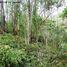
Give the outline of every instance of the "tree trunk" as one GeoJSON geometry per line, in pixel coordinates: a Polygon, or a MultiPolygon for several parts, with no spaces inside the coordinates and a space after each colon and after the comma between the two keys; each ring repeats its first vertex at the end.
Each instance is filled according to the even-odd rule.
{"type": "Polygon", "coordinates": [[[35,25],[36,30],[35,33],[36,42],[38,42],[38,31],[37,20],[37,0],[34,0],[34,6],[33,11],[34,19],[36,24],[35,25]]]}
{"type": "Polygon", "coordinates": [[[5,18],[4,11],[3,0],[0,0],[0,2],[3,2],[1,3],[0,4],[0,31],[2,34],[5,30],[5,18]]]}
{"type": "Polygon", "coordinates": [[[31,41],[32,33],[32,11],[31,2],[32,1],[28,0],[28,16],[27,29],[27,43],[28,45],[31,41]]]}
{"type": "MultiPolygon", "coordinates": [[[[19,27],[18,29],[19,26],[18,25],[18,15],[19,11],[18,11],[20,7],[19,4],[20,3],[14,3],[13,6],[13,34],[16,35],[18,34],[19,27]]],[[[19,0],[17,0],[17,1],[18,1],[19,0]]]]}
{"type": "Polygon", "coordinates": [[[17,26],[17,20],[15,12],[14,11],[13,23],[13,34],[16,35],[17,35],[18,31],[17,26]]]}
{"type": "Polygon", "coordinates": [[[37,7],[37,2],[38,1],[34,0],[34,3],[33,14],[34,15],[36,16],[37,14],[37,9],[36,5],[37,7]]]}

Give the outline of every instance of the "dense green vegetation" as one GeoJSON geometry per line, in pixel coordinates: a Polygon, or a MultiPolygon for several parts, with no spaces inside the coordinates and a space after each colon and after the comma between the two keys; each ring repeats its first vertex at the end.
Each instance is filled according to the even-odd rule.
{"type": "MultiPolygon", "coordinates": [[[[15,14],[11,17],[15,17],[9,21],[7,20],[5,24],[5,32],[1,27],[3,26],[0,26],[0,67],[67,67],[67,27],[66,23],[61,23],[56,24],[56,20],[49,19],[49,18],[45,16],[44,18],[41,16],[37,14],[37,6],[35,6],[36,7],[32,9],[34,9],[33,12],[30,11],[31,7],[30,8],[30,3],[28,0],[28,5],[26,5],[26,3],[23,4],[24,8],[25,11],[27,8],[26,6],[28,6],[28,11],[29,15],[28,15],[24,12],[23,14],[20,9],[18,13],[18,10],[16,10],[21,7],[16,4],[12,4],[14,5],[14,8],[18,8],[13,10],[15,10],[13,13],[15,14]],[[17,15],[20,14],[19,16],[17,15]],[[31,23],[32,21],[32,25],[31,23]]],[[[62,17],[63,22],[65,21],[63,20],[67,18],[67,7],[65,7],[65,8],[60,16],[61,19],[62,17]]],[[[58,0],[57,1],[57,2],[54,0],[48,1],[50,0],[45,0],[47,3],[46,8],[58,2],[58,0]]],[[[37,1],[36,5],[40,2],[42,4],[43,4],[44,1],[41,2],[39,1],[37,1]]],[[[49,10],[48,8],[47,10],[49,10]]]]}
{"type": "MultiPolygon", "coordinates": [[[[48,38],[48,44],[46,44],[45,40],[43,43],[43,38],[42,33],[43,35],[44,31],[41,33],[37,32],[38,37],[41,36],[40,38],[41,38],[37,43],[35,40],[29,45],[25,44],[23,34],[21,30],[19,30],[19,34],[15,36],[10,33],[5,33],[0,35],[0,66],[3,67],[11,67],[9,66],[14,67],[51,67],[49,66],[55,67],[59,67],[57,66],[61,67],[65,67],[67,66],[66,62],[67,64],[67,51],[66,53],[67,49],[67,43],[66,39],[67,41],[67,35],[66,37],[67,32],[66,31],[65,32],[66,28],[64,24],[62,24],[58,26],[55,25],[55,21],[47,20],[47,23],[45,23],[46,25],[47,30],[46,32],[49,32],[49,35],[47,36],[45,32],[45,37],[46,35],[48,38]]],[[[42,22],[42,19],[39,18],[39,19],[35,19],[39,21],[40,20],[42,22]]],[[[33,29],[33,35],[34,34],[35,34],[34,31],[37,29],[34,29],[35,27],[33,29]]],[[[44,26],[42,23],[42,28],[44,26]]],[[[20,26],[21,28],[19,29],[22,29],[22,26],[20,26]]],[[[40,31],[39,29],[38,31],[40,31]]],[[[36,37],[35,35],[34,36],[36,37]]]]}

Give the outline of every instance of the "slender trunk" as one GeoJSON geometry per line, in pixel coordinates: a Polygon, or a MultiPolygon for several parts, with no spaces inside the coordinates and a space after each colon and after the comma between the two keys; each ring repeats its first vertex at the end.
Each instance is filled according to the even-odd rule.
{"type": "Polygon", "coordinates": [[[5,30],[5,18],[4,11],[4,7],[2,3],[2,7],[3,13],[2,11],[2,16],[3,28],[2,26],[4,32],[5,30]]]}
{"type": "Polygon", "coordinates": [[[13,23],[13,34],[16,35],[17,35],[18,32],[17,27],[17,20],[15,12],[14,11],[13,23]]]}
{"type": "Polygon", "coordinates": [[[37,15],[37,2],[38,1],[34,0],[34,6],[33,11],[34,19],[36,23],[35,27],[36,25],[36,32],[35,30],[36,38],[36,42],[38,42],[38,30],[37,21],[37,17],[36,19],[37,15]]]}
{"type": "Polygon", "coordinates": [[[36,8],[37,4],[36,0],[34,0],[34,6],[33,13],[36,17],[37,13],[36,14],[37,11],[37,6],[36,8]]]}
{"type": "Polygon", "coordinates": [[[18,34],[18,28],[19,30],[18,21],[18,15],[19,11],[17,10],[21,7],[19,7],[19,3],[14,3],[13,6],[14,11],[13,12],[13,34],[16,35],[18,34]]]}
{"type": "Polygon", "coordinates": [[[2,34],[5,30],[5,18],[4,11],[3,0],[0,0],[2,3],[0,3],[0,9],[1,13],[0,11],[1,15],[0,13],[1,18],[0,23],[0,31],[2,34]]]}
{"type": "Polygon", "coordinates": [[[31,41],[32,33],[32,11],[31,2],[32,1],[28,0],[28,17],[27,30],[27,43],[28,45],[31,41]]]}

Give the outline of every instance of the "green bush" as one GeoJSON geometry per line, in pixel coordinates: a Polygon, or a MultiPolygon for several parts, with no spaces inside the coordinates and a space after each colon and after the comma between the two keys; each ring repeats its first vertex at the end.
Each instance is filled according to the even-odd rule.
{"type": "Polygon", "coordinates": [[[0,45],[9,45],[9,46],[14,48],[21,47],[22,48],[24,43],[24,39],[23,38],[18,36],[19,35],[15,36],[11,35],[13,34],[7,34],[5,33],[4,35],[0,35],[0,45]]]}
{"type": "MultiPolygon", "coordinates": [[[[26,59],[26,53],[23,49],[21,50],[8,47],[10,46],[5,45],[4,46],[0,46],[0,65],[2,65],[3,67],[7,67],[11,66],[12,67],[19,67],[24,66],[26,59]]],[[[1,67],[2,66],[0,66],[0,67],[1,67]]]]}

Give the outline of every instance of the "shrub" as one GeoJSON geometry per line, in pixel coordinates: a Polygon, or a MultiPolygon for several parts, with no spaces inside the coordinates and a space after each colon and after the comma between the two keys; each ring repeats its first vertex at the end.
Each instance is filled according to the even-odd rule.
{"type": "Polygon", "coordinates": [[[24,66],[26,59],[26,52],[23,50],[21,50],[8,47],[10,46],[4,45],[6,46],[0,46],[0,65],[4,67],[10,67],[8,66],[13,67],[18,67],[24,66]],[[19,66],[19,65],[20,65],[21,66],[19,66]]]}

